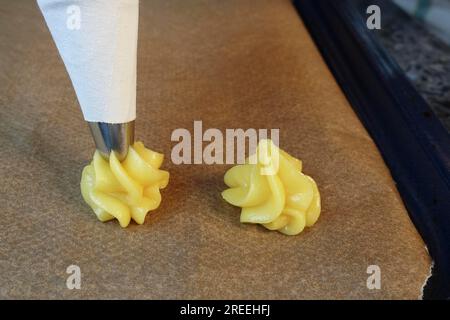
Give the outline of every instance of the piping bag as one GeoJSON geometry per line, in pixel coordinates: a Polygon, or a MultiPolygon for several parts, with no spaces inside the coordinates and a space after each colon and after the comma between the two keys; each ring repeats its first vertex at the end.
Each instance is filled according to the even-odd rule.
{"type": "Polygon", "coordinates": [[[104,158],[109,158],[110,152],[114,151],[119,160],[123,160],[126,156],[130,145],[134,142],[134,121],[136,117],[136,70],[139,8],[139,0],[74,0],[70,1],[60,0],[37,0],[38,4],[42,12],[71,80],[85,119],[88,123],[97,149],[104,158]]]}

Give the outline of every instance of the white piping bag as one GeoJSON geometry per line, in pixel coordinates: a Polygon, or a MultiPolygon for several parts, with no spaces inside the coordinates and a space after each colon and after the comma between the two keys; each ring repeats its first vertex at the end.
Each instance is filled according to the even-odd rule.
{"type": "Polygon", "coordinates": [[[37,0],[38,4],[42,12],[71,80],[85,119],[89,124],[97,148],[104,157],[108,158],[111,151],[115,151],[117,156],[122,159],[126,156],[129,146],[134,140],[134,122],[136,115],[136,72],[139,4],[139,0],[37,0]]]}

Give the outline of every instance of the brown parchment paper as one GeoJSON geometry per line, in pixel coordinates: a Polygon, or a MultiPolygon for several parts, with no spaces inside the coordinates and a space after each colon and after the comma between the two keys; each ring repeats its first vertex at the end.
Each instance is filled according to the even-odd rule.
{"type": "Polygon", "coordinates": [[[410,220],[387,168],[373,142],[355,115],[314,45],[292,5],[286,0],[229,0],[225,1],[165,0],[141,1],[138,70],[138,100],[137,137],[150,147],[167,155],[164,167],[170,171],[171,179],[160,208],[148,215],[145,225],[121,229],[117,222],[100,223],[82,199],[79,188],[81,169],[90,161],[94,148],[65,69],[34,1],[1,1],[0,6],[0,238],[0,298],[237,298],[241,299],[380,298],[418,298],[430,268],[430,260],[423,242],[410,220]],[[321,190],[323,210],[318,223],[298,236],[288,237],[255,225],[239,224],[239,210],[221,200],[224,173],[230,165],[174,165],[170,159],[172,131],[177,128],[193,129],[193,120],[203,120],[203,128],[280,128],[280,147],[304,161],[304,171],[315,178],[321,190]],[[68,265],[79,265],[82,274],[80,291],[66,288],[68,265]],[[378,265],[381,270],[381,290],[367,290],[368,265],[378,265]]]}

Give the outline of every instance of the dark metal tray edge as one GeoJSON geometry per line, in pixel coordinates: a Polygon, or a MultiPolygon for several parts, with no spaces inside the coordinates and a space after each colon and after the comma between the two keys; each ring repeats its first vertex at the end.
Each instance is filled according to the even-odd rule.
{"type": "Polygon", "coordinates": [[[377,30],[369,30],[366,25],[367,16],[365,9],[371,4],[378,4],[382,7],[384,1],[346,0],[335,1],[323,0],[294,0],[293,4],[298,11],[326,62],[353,108],[375,142],[391,172],[405,205],[412,220],[425,242],[434,263],[432,274],[424,288],[423,299],[450,299],[450,136],[423,99],[406,78],[403,72],[394,60],[388,55],[372,33],[377,30]]]}

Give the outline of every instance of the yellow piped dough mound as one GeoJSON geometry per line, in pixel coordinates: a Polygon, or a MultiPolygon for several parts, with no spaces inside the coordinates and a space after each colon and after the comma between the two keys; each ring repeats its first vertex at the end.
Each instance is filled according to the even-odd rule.
{"type": "Polygon", "coordinates": [[[303,231],[305,226],[310,227],[318,220],[321,208],[319,191],[315,182],[312,178],[302,173],[302,162],[276,147],[271,140],[261,140],[258,145],[256,153],[248,158],[245,164],[234,166],[225,173],[224,182],[230,188],[222,192],[222,196],[228,203],[242,208],[240,219],[241,223],[258,223],[271,230],[276,230],[287,235],[296,235],[303,231]]]}
{"type": "Polygon", "coordinates": [[[169,172],[159,169],[164,159],[164,155],[145,148],[142,142],[137,142],[130,146],[126,159],[120,162],[112,151],[108,162],[96,150],[92,162],[84,168],[80,184],[82,195],[87,204],[91,207],[100,221],[107,221],[116,218],[122,227],[127,227],[132,219],[139,224],[143,224],[148,211],[155,210],[160,205],[161,199],[160,189],[165,188],[169,180],[169,172]]]}

